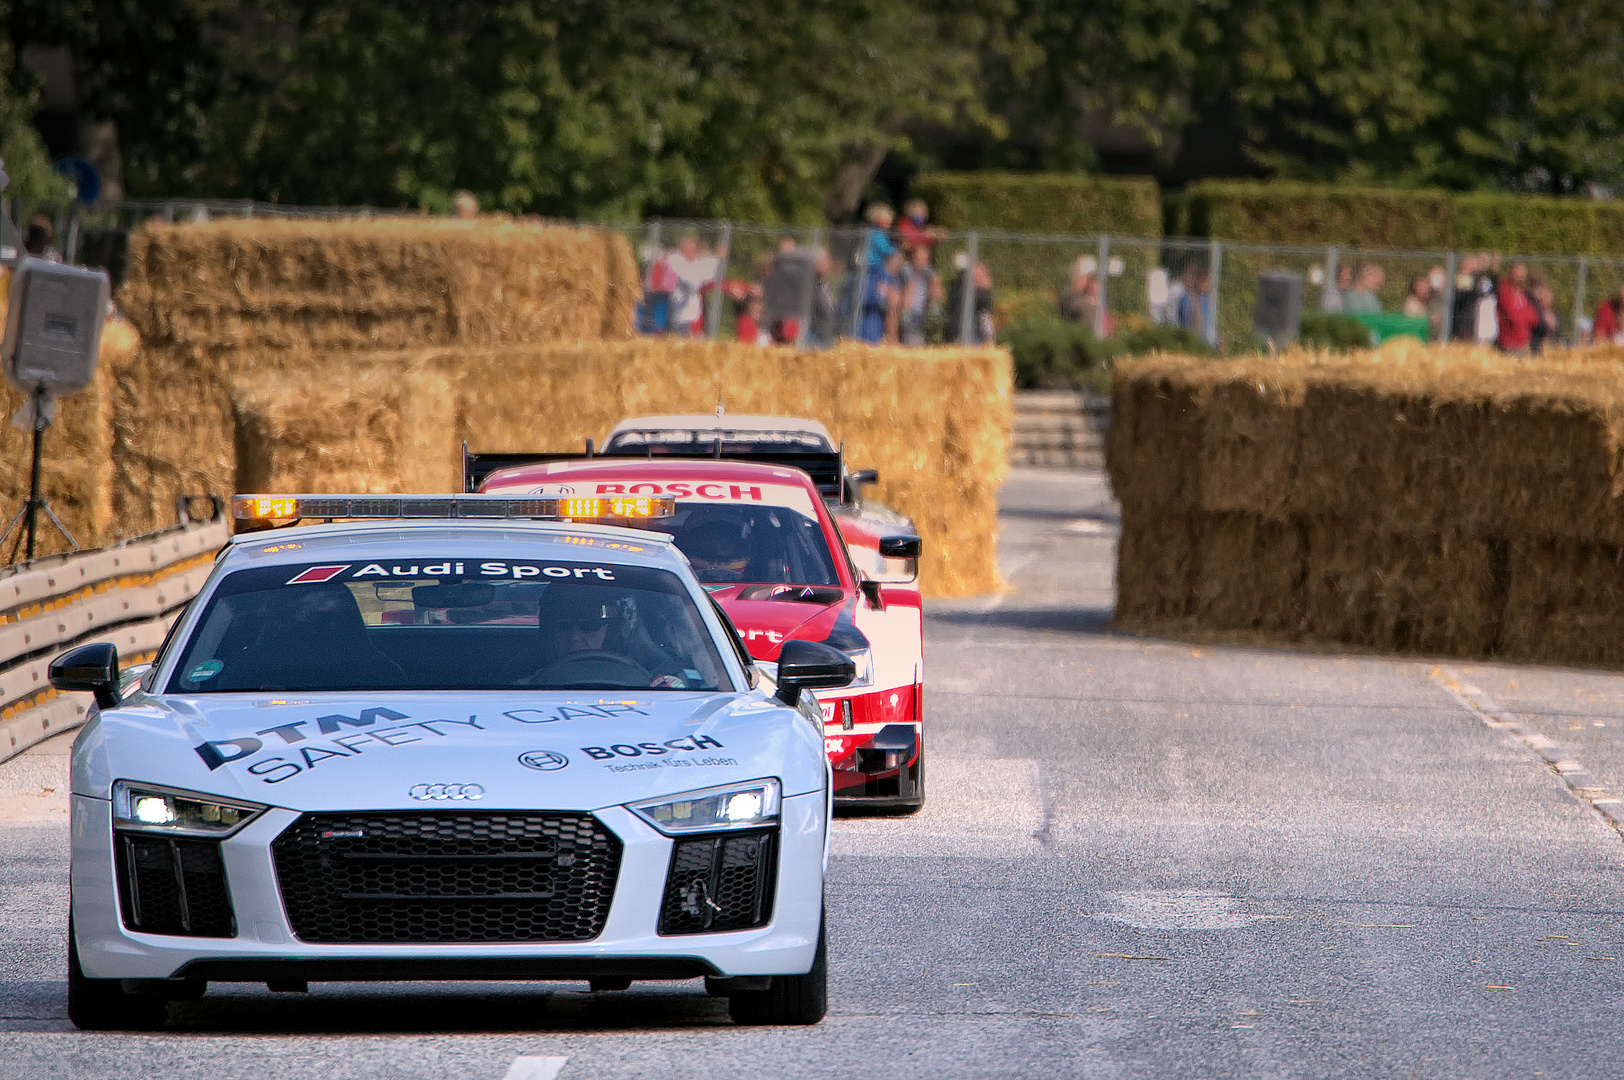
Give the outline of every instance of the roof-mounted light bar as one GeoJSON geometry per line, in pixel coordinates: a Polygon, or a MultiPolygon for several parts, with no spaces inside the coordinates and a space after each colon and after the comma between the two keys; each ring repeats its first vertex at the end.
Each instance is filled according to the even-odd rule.
{"type": "Polygon", "coordinates": [[[315,519],[441,519],[484,520],[500,519],[599,520],[654,519],[672,517],[676,510],[673,496],[517,497],[479,494],[429,495],[296,494],[292,495],[237,495],[232,497],[232,515],[237,520],[288,521],[315,519]]]}

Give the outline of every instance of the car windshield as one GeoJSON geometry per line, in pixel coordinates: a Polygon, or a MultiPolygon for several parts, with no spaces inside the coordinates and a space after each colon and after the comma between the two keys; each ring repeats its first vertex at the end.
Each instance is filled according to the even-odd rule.
{"type": "Polygon", "coordinates": [[[455,557],[325,565],[289,565],[239,570],[220,581],[184,646],[167,688],[176,693],[276,691],[443,690],[733,690],[712,636],[690,594],[676,574],[651,568],[571,562],[486,561],[455,557]]]}
{"type": "Polygon", "coordinates": [[[803,513],[783,506],[678,501],[676,517],[659,521],[658,529],[674,536],[678,548],[687,555],[700,582],[711,584],[740,582],[824,586],[839,586],[835,565],[819,522],[803,513]]]}

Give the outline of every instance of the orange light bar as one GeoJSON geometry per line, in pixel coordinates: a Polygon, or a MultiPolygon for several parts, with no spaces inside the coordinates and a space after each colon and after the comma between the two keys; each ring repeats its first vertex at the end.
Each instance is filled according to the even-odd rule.
{"type": "Polygon", "coordinates": [[[671,496],[578,497],[564,498],[471,494],[429,495],[300,494],[296,495],[235,495],[232,500],[233,517],[240,520],[361,519],[447,519],[614,520],[667,518],[675,514],[675,498],[671,496]]]}

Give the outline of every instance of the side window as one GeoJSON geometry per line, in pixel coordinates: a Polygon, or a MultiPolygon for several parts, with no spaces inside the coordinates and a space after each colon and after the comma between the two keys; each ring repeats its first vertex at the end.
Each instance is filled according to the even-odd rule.
{"type": "Polygon", "coordinates": [[[750,688],[754,689],[757,684],[757,672],[753,659],[743,645],[742,641],[725,610],[712,598],[707,596],[716,614],[724,628],[737,657],[749,681],[750,688]]]}

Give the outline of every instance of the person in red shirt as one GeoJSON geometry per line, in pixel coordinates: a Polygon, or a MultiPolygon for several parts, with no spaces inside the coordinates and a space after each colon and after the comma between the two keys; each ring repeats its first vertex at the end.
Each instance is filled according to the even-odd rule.
{"type": "Polygon", "coordinates": [[[1618,292],[1604,300],[1596,311],[1593,326],[1593,341],[1598,344],[1624,344],[1624,286],[1618,292]]]}
{"type": "Polygon", "coordinates": [[[928,207],[924,200],[915,197],[904,204],[904,216],[894,229],[902,247],[908,252],[919,246],[931,250],[941,237],[940,231],[928,225],[928,207]]]}
{"type": "Polygon", "coordinates": [[[1514,262],[1506,276],[1502,277],[1497,292],[1498,347],[1503,351],[1511,353],[1527,353],[1533,332],[1540,321],[1540,313],[1527,291],[1527,266],[1521,262],[1514,262]]]}

